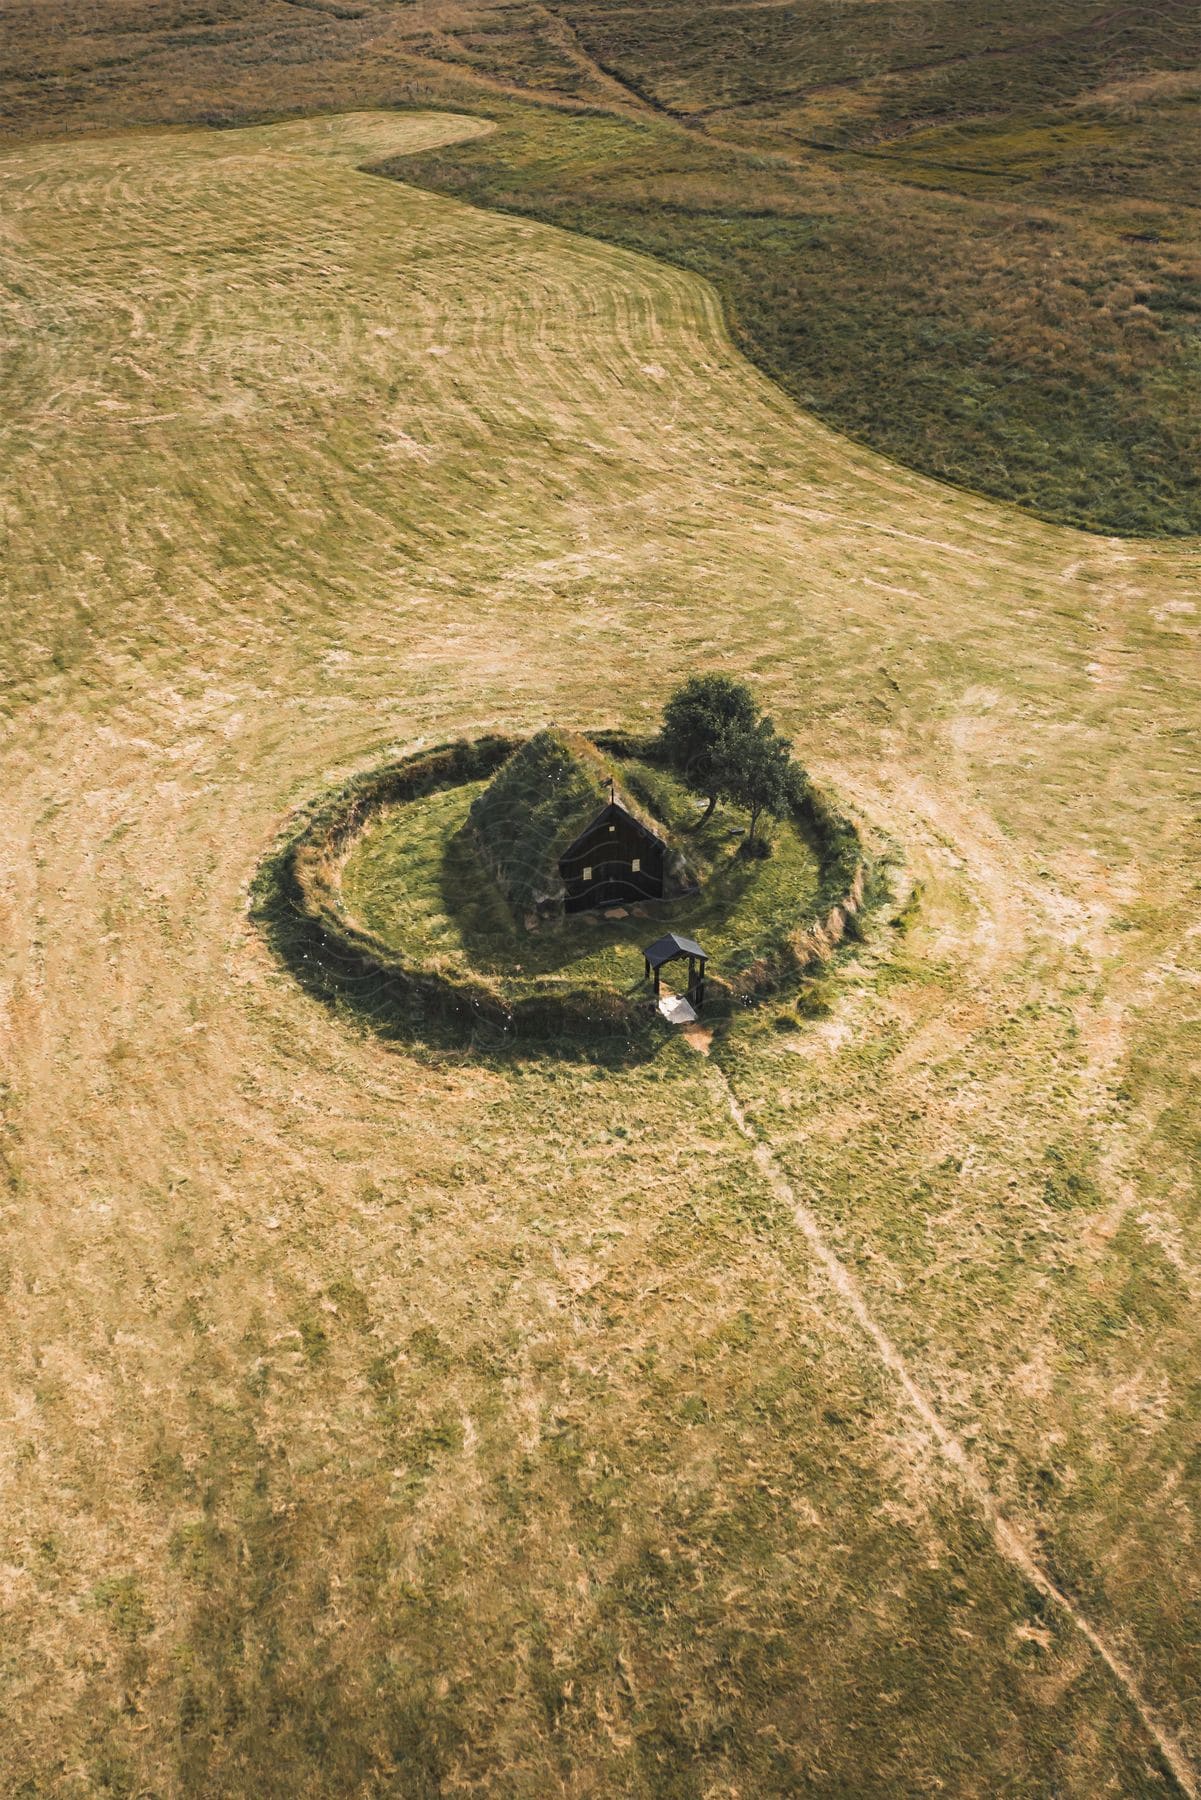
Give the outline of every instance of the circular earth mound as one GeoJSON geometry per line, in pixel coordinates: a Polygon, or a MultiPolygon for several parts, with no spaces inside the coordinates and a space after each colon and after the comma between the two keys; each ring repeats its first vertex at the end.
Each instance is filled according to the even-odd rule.
{"type": "Polygon", "coordinates": [[[700,887],[691,894],[547,920],[516,911],[481,854],[469,816],[473,803],[521,742],[495,736],[424,752],[358,778],[308,812],[300,829],[269,864],[257,896],[257,911],[279,953],[309,989],[393,1036],[441,1025],[534,1037],[639,1035],[655,1020],[640,950],[670,929],[700,940],[710,956],[705,1015],[717,1017],[789,985],[836,944],[862,900],[866,864],[854,827],[808,783],[793,815],[772,825],[772,855],[749,859],[737,853],[745,831],[741,818],[721,809],[699,825],[697,800],[656,756],[654,743],[607,732],[590,740],[619,771],[622,785],[684,845],[700,887]]]}

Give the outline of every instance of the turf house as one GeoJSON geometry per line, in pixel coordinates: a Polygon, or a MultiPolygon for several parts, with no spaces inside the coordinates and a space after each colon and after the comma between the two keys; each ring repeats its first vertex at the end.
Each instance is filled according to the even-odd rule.
{"type": "Polygon", "coordinates": [[[473,806],[469,820],[477,848],[515,911],[528,925],[600,909],[639,906],[692,891],[696,884],[681,852],[671,845],[666,829],[619,780],[595,746],[579,735],[549,728],[538,733],[512,755],[473,806]]]}

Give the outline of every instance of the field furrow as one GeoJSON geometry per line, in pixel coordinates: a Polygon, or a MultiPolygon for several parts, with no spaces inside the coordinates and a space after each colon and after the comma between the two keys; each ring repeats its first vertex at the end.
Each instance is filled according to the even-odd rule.
{"type": "Polygon", "coordinates": [[[6,627],[0,652],[0,1169],[3,1173],[4,1784],[16,1793],[375,1794],[1167,1794],[1180,1789],[1112,1669],[1006,1558],[837,1294],[715,1089],[713,1067],[677,1041],[642,1066],[376,1042],[320,1008],[274,962],[246,914],[251,881],[296,806],[397,751],[487,730],[651,725],[672,682],[700,667],[742,672],[915,891],[900,923],[875,925],[803,1017],[789,1001],[712,1047],[740,1103],[937,1413],[1055,1584],[1114,1650],[1186,1771],[1199,1763],[1197,1298],[1201,939],[1196,922],[1201,682],[1196,549],[1085,537],[909,474],[808,419],[731,349],[712,290],[679,269],[372,177],[358,166],[480,130],[451,115],[360,115],[234,132],[168,130],[12,150],[0,157],[0,443],[6,627]]]}

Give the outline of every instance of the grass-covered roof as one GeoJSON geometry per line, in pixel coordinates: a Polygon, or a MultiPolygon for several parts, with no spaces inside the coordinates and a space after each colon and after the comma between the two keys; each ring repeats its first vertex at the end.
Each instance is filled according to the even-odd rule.
{"type": "MultiPolygon", "coordinates": [[[[584,737],[555,728],[541,730],[513,753],[472,807],[468,818],[483,854],[514,908],[521,911],[562,890],[557,865],[561,854],[609,801],[608,777],[619,771],[584,737]]],[[[666,832],[617,782],[615,799],[650,830],[666,840],[666,832]]]]}

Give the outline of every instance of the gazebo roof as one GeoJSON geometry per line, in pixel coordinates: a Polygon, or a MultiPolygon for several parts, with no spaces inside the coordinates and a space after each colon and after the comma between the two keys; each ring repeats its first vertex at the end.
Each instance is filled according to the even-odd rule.
{"type": "Polygon", "coordinates": [[[645,958],[652,968],[656,968],[676,958],[685,956],[698,958],[702,961],[707,960],[707,954],[696,941],[670,932],[644,950],[645,958]]]}

